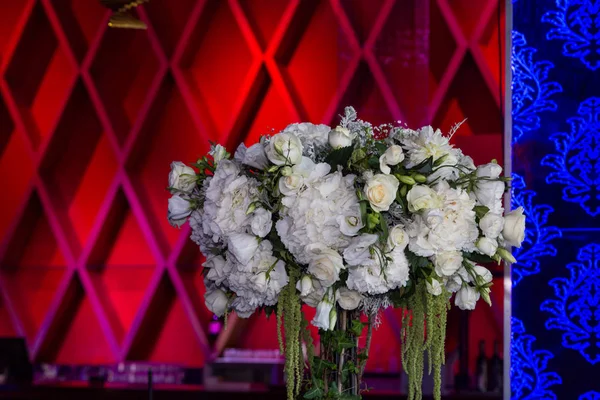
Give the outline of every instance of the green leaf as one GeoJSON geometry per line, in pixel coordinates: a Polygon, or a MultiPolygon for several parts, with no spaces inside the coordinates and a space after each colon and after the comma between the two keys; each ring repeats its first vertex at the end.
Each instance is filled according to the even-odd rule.
{"type": "Polygon", "coordinates": [[[467,259],[476,263],[484,264],[493,263],[494,261],[492,258],[486,255],[478,253],[471,253],[463,252],[463,258],[467,259]]]}
{"type": "Polygon", "coordinates": [[[355,395],[346,393],[344,394],[342,394],[340,398],[342,400],[360,400],[363,398],[359,395],[355,395]]]}
{"type": "Polygon", "coordinates": [[[331,167],[332,171],[337,171],[338,164],[345,168],[346,167],[351,156],[354,148],[353,144],[352,146],[345,147],[333,150],[332,152],[328,154],[325,160],[331,167]]]}
{"type": "Polygon", "coordinates": [[[369,168],[374,169],[378,171],[379,169],[379,159],[376,157],[370,157],[368,160],[368,164],[369,168]]]}
{"type": "Polygon", "coordinates": [[[304,399],[317,399],[322,398],[323,394],[323,390],[320,388],[315,386],[308,390],[304,395],[304,399]]]}
{"type": "Polygon", "coordinates": [[[364,324],[359,320],[353,320],[352,323],[350,330],[350,331],[353,335],[358,337],[361,336],[364,326],[364,324]]]}
{"type": "Polygon", "coordinates": [[[368,202],[367,200],[363,200],[359,202],[359,203],[361,215],[361,221],[364,223],[362,224],[366,223],[367,219],[367,210],[368,202]]]}
{"type": "Polygon", "coordinates": [[[380,226],[382,233],[382,234],[380,237],[381,242],[385,243],[387,240],[389,235],[389,231],[388,227],[387,222],[384,217],[380,217],[380,226]]]}
{"type": "Polygon", "coordinates": [[[431,173],[433,169],[433,157],[429,157],[429,158],[425,160],[411,169],[412,171],[425,175],[427,175],[431,173]]]}
{"type": "Polygon", "coordinates": [[[477,218],[481,219],[482,218],[489,212],[489,208],[485,206],[479,205],[474,207],[474,210],[476,213],[477,218]]]}
{"type": "Polygon", "coordinates": [[[405,254],[410,265],[412,270],[416,271],[417,270],[422,268],[426,268],[430,266],[430,262],[428,258],[416,255],[416,254],[407,249],[405,250],[405,254]]]}
{"type": "Polygon", "coordinates": [[[339,352],[343,349],[349,349],[355,347],[356,347],[356,341],[352,339],[345,335],[343,337],[339,338],[339,339],[336,344],[335,342],[336,351],[339,352]]]}
{"type": "Polygon", "coordinates": [[[385,153],[386,149],[387,151],[387,145],[386,147],[385,143],[381,142],[377,141],[379,142],[375,142],[375,147],[380,153],[381,154],[385,153]]]}
{"type": "Polygon", "coordinates": [[[265,306],[264,309],[265,314],[267,318],[268,320],[272,314],[275,310],[276,307],[274,306],[265,306]]]}

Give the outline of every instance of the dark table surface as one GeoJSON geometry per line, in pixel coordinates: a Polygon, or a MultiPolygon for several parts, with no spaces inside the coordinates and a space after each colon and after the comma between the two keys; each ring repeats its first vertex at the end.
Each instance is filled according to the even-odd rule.
{"type": "MultiPolygon", "coordinates": [[[[86,384],[63,384],[61,385],[37,385],[22,387],[0,387],[0,399],[21,400],[39,400],[43,399],[72,400],[149,400],[150,396],[146,387],[142,386],[107,385],[106,387],[91,387],[86,384]]],[[[246,400],[255,399],[266,400],[285,399],[285,389],[279,387],[275,388],[257,387],[247,391],[233,392],[229,391],[209,390],[201,386],[189,385],[179,385],[173,386],[161,385],[154,388],[152,392],[152,400],[192,400],[246,400]]],[[[501,399],[500,395],[477,394],[471,393],[445,395],[443,400],[456,400],[461,399],[482,400],[501,399]]],[[[373,391],[363,395],[364,400],[373,399],[381,400],[388,399],[400,400],[407,397],[396,392],[388,391],[373,391]]]]}

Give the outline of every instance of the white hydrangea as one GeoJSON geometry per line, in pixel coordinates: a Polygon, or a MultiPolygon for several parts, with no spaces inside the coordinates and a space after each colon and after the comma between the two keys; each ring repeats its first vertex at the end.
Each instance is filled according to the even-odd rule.
{"type": "Polygon", "coordinates": [[[283,132],[289,132],[294,134],[301,140],[303,147],[303,155],[311,158],[312,159],[321,161],[321,156],[324,151],[328,149],[328,143],[329,133],[331,129],[329,126],[322,124],[317,125],[310,123],[294,123],[286,127],[283,132]]]}
{"type": "MultiPolygon", "coordinates": [[[[308,245],[318,243],[337,251],[342,250],[348,246],[352,237],[343,233],[341,223],[344,224],[343,219],[350,215],[354,216],[354,223],[361,225],[359,202],[354,187],[355,175],[349,175],[343,176],[341,172],[335,172],[310,181],[305,180],[304,190],[293,191],[282,198],[282,209],[280,213],[280,219],[276,224],[277,233],[286,247],[300,264],[307,264],[311,261],[306,249],[308,245]]],[[[343,230],[347,231],[344,225],[343,230]]]]}
{"type": "Polygon", "coordinates": [[[216,170],[206,189],[202,218],[202,226],[205,235],[211,237],[214,243],[223,242],[228,236],[234,233],[245,232],[249,229],[251,221],[251,215],[246,215],[249,205],[258,198],[258,182],[254,179],[241,174],[240,168],[236,163],[229,160],[221,160],[216,170]]]}
{"type": "Polygon", "coordinates": [[[349,268],[348,278],[346,283],[348,288],[363,293],[367,293],[371,295],[381,294],[397,288],[405,286],[409,278],[409,264],[403,250],[396,249],[384,255],[392,259],[386,265],[382,265],[381,260],[383,259],[375,254],[361,265],[349,268]]]}
{"type": "Polygon", "coordinates": [[[443,135],[439,129],[434,131],[431,126],[426,126],[417,131],[407,130],[403,130],[400,140],[404,148],[407,158],[406,167],[411,168],[432,157],[434,162],[443,157],[446,157],[441,165],[456,165],[460,155],[457,150],[449,143],[449,138],[443,135]]]}
{"type": "Polygon", "coordinates": [[[443,181],[436,185],[435,191],[442,201],[442,207],[423,210],[421,214],[416,214],[408,229],[410,238],[409,249],[417,255],[428,257],[442,252],[463,250],[468,251],[475,251],[475,244],[479,234],[473,209],[475,203],[463,189],[452,189],[447,182],[443,181]]]}
{"type": "Polygon", "coordinates": [[[237,297],[232,303],[233,309],[242,317],[247,317],[254,312],[257,307],[264,306],[271,306],[276,304],[281,290],[288,282],[288,276],[285,269],[285,263],[273,256],[272,249],[272,244],[267,240],[263,240],[260,244],[256,252],[248,264],[243,265],[236,262],[234,257],[228,256],[227,260],[233,260],[233,265],[227,281],[228,288],[235,293],[237,297]]]}

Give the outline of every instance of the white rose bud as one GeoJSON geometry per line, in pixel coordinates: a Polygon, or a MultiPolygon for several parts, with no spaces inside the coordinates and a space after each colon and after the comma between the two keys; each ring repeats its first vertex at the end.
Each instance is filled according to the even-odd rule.
{"type": "Polygon", "coordinates": [[[293,174],[286,176],[282,176],[279,180],[278,187],[280,192],[284,195],[292,195],[298,192],[303,184],[304,179],[301,175],[297,174],[293,174]]]}
{"type": "Polygon", "coordinates": [[[253,235],[245,233],[232,233],[228,238],[228,249],[235,257],[238,262],[244,266],[248,264],[257,250],[259,245],[259,242],[257,237],[253,235]]]}
{"type": "Polygon", "coordinates": [[[409,239],[408,235],[404,229],[402,225],[396,225],[390,230],[388,238],[388,245],[391,249],[402,250],[408,245],[409,239]]]}
{"type": "Polygon", "coordinates": [[[498,247],[498,243],[495,239],[491,239],[487,237],[481,237],[476,243],[476,245],[478,249],[481,253],[491,257],[496,253],[498,247]]]}
{"type": "Polygon", "coordinates": [[[479,278],[477,284],[482,285],[489,283],[493,280],[493,276],[491,272],[486,268],[480,265],[474,265],[473,269],[475,273],[479,278]]]}
{"type": "Polygon", "coordinates": [[[254,234],[259,237],[263,238],[271,231],[272,225],[272,214],[268,211],[263,208],[260,208],[254,211],[251,222],[251,229],[254,234]]]}
{"type": "Polygon", "coordinates": [[[402,147],[398,145],[392,145],[385,151],[383,155],[381,155],[379,159],[381,173],[382,171],[385,175],[390,174],[391,170],[389,164],[393,166],[398,164],[403,161],[405,157],[403,151],[402,147]]]}
{"type": "Polygon", "coordinates": [[[342,256],[336,251],[331,249],[326,246],[319,243],[314,243],[305,247],[310,256],[310,261],[307,271],[313,276],[320,281],[323,287],[331,287],[339,278],[339,273],[344,267],[342,256]]]}
{"type": "Polygon", "coordinates": [[[330,324],[330,315],[333,305],[330,299],[326,297],[318,303],[316,313],[311,323],[312,325],[317,327],[317,328],[325,330],[329,330],[330,324]]]}
{"type": "Polygon", "coordinates": [[[213,157],[215,165],[217,165],[221,160],[225,159],[229,159],[230,155],[224,147],[218,144],[214,146],[210,150],[209,154],[213,157]]]}
{"type": "Polygon", "coordinates": [[[482,165],[478,166],[476,170],[476,176],[480,178],[488,178],[495,179],[499,177],[502,172],[502,167],[496,163],[489,163],[482,165]]]}
{"type": "Polygon", "coordinates": [[[293,165],[297,164],[301,161],[302,157],[303,146],[299,138],[294,134],[290,132],[282,132],[272,137],[265,151],[268,158],[272,163],[279,166],[288,165],[293,165]]]}
{"type": "Polygon", "coordinates": [[[206,307],[218,317],[222,316],[225,313],[228,301],[228,298],[225,292],[220,289],[215,288],[211,289],[207,289],[204,296],[205,300],[206,307]]]}
{"type": "Polygon", "coordinates": [[[499,214],[489,212],[479,221],[479,226],[485,236],[491,239],[495,239],[499,236],[503,229],[504,225],[504,218],[499,214]]]}
{"type": "Polygon", "coordinates": [[[187,219],[192,212],[189,201],[183,198],[178,195],[173,195],[168,201],[168,220],[171,225],[175,227],[181,227],[187,220],[187,219]]]}
{"type": "Polygon", "coordinates": [[[345,128],[339,126],[329,132],[328,140],[331,147],[335,149],[352,146],[353,136],[349,130],[345,128]]]}
{"type": "Polygon", "coordinates": [[[462,266],[463,258],[460,252],[454,251],[449,251],[445,252],[441,252],[435,255],[434,260],[434,264],[436,273],[441,277],[447,277],[451,276],[459,270],[462,266]]]}
{"type": "Polygon", "coordinates": [[[373,210],[379,212],[384,211],[388,211],[390,206],[395,199],[399,184],[398,179],[392,175],[376,174],[365,183],[364,192],[373,210]]]}
{"type": "Polygon", "coordinates": [[[502,234],[507,246],[512,246],[520,248],[522,243],[525,238],[525,217],[523,214],[523,207],[520,207],[505,215],[504,220],[504,226],[502,234]]]}
{"type": "Polygon", "coordinates": [[[340,307],[345,310],[352,310],[357,309],[363,299],[363,295],[356,291],[349,289],[346,287],[340,287],[336,292],[335,296],[340,307]]]}
{"type": "Polygon", "coordinates": [[[169,188],[172,194],[176,194],[177,192],[191,193],[196,185],[197,180],[197,176],[195,171],[191,167],[187,166],[183,163],[178,161],[171,162],[171,170],[169,176],[169,188]]]}
{"type": "Polygon", "coordinates": [[[304,297],[307,296],[314,290],[313,281],[310,275],[303,275],[301,280],[297,283],[297,289],[301,291],[300,296],[304,297]]]}
{"type": "Polygon", "coordinates": [[[424,185],[415,185],[408,191],[407,196],[408,207],[409,211],[414,213],[424,209],[428,209],[439,208],[441,205],[441,200],[435,191],[429,187],[424,185]]]}
{"type": "Polygon", "coordinates": [[[455,305],[462,310],[474,310],[477,302],[480,297],[480,293],[474,288],[465,284],[456,294],[455,301],[455,305]]]}
{"type": "Polygon", "coordinates": [[[428,293],[429,293],[434,296],[439,296],[442,292],[442,288],[439,281],[433,278],[431,282],[427,281],[426,282],[426,286],[428,293]]]}

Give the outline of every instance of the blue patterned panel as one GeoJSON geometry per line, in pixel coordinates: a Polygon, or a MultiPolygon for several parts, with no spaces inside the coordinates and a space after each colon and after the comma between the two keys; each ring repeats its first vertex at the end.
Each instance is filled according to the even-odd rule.
{"type": "Polygon", "coordinates": [[[597,70],[600,66],[600,0],[556,0],[556,4],[557,10],[548,11],[542,16],[542,21],[550,24],[553,26],[548,32],[546,36],[548,40],[559,40],[564,42],[562,52],[564,56],[578,58],[588,68],[593,71],[597,70]]]}
{"type": "Polygon", "coordinates": [[[550,98],[553,94],[562,92],[562,87],[557,82],[549,81],[548,77],[549,71],[554,65],[548,61],[536,61],[534,57],[537,50],[532,47],[528,46],[524,35],[513,30],[512,35],[513,46],[512,51],[512,92],[513,142],[517,142],[525,133],[538,129],[540,125],[540,113],[544,111],[556,111],[558,105],[550,98]]]}
{"type": "Polygon", "coordinates": [[[513,252],[517,261],[512,267],[512,283],[514,288],[524,277],[536,274],[540,272],[540,263],[539,258],[545,256],[556,256],[557,252],[556,247],[551,243],[554,240],[561,237],[561,230],[554,226],[548,226],[548,215],[555,211],[550,205],[536,205],[533,200],[537,193],[526,189],[525,183],[523,177],[517,174],[513,174],[512,187],[512,200],[513,208],[522,207],[527,218],[526,229],[526,236],[521,248],[516,248],[513,252]]]}
{"type": "Polygon", "coordinates": [[[563,332],[562,339],[562,345],[566,348],[576,350],[583,356],[585,360],[593,365],[600,362],[600,272],[598,265],[600,254],[600,244],[590,244],[580,249],[577,258],[578,262],[571,263],[566,266],[571,275],[567,278],[556,278],[551,280],[550,284],[554,289],[556,298],[544,301],[541,306],[541,310],[551,313],[552,317],[547,320],[546,328],[550,330],[559,330],[563,332]]]}
{"type": "Polygon", "coordinates": [[[547,350],[534,350],[535,337],[526,333],[524,325],[522,321],[516,318],[512,318],[511,325],[511,399],[515,400],[552,399],[557,399],[556,395],[551,389],[552,386],[562,383],[562,378],[555,372],[548,371],[548,362],[555,356],[547,350]]]}
{"type": "Polygon", "coordinates": [[[580,400],[600,400],[600,393],[595,391],[590,391],[588,392],[583,394],[577,399],[580,400]]]}
{"type": "Polygon", "coordinates": [[[548,166],[555,170],[547,176],[546,182],[551,183],[557,183],[563,185],[563,199],[570,202],[579,204],[588,214],[595,217],[600,214],[600,120],[600,98],[592,97],[581,102],[578,111],[578,116],[570,118],[567,121],[571,128],[569,132],[560,132],[552,135],[551,139],[554,143],[557,153],[548,155],[542,159],[542,165],[548,166]]]}

